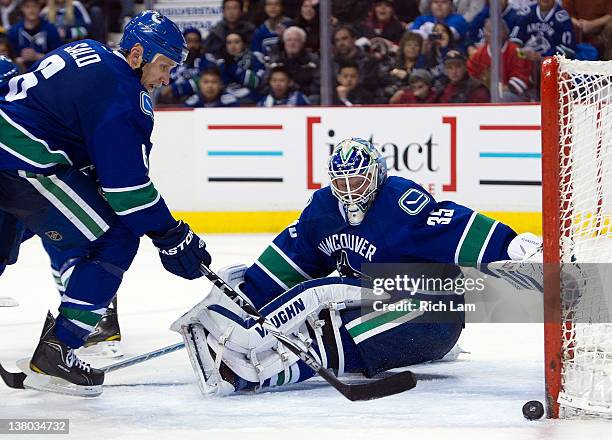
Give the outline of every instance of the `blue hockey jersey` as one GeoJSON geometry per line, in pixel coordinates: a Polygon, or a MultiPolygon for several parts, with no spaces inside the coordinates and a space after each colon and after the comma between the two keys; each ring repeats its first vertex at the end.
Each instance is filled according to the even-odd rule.
{"type": "MultiPolygon", "coordinates": [[[[81,2],[77,0],[72,1],[74,18],[72,23],[67,23],[66,16],[67,10],[65,6],[57,8],[56,13],[55,22],[54,22],[57,27],[63,29],[64,33],[64,39],[66,42],[85,38],[89,35],[89,30],[91,26],[91,19],[87,10],[81,2]]],[[[41,12],[41,17],[48,18],[49,8],[47,5],[41,12]]]]}
{"type": "MultiPolygon", "coordinates": [[[[529,7],[517,8],[509,3],[506,8],[503,10],[501,15],[509,30],[509,39],[516,42],[518,37],[522,20],[529,12],[529,7]]],[[[490,16],[490,5],[485,5],[481,12],[477,14],[469,25],[467,33],[466,42],[469,45],[474,45],[484,41],[484,28],[485,22],[490,16]]]]}
{"type": "MultiPolygon", "coordinates": [[[[275,29],[271,29],[269,20],[267,20],[257,28],[254,33],[251,42],[251,49],[253,52],[257,52],[265,56],[270,55],[277,47],[279,40],[279,35],[275,29]]],[[[287,17],[282,17],[280,27],[287,28],[292,25],[293,21],[287,17]]]]}
{"type": "Polygon", "coordinates": [[[555,3],[552,9],[543,17],[539,5],[535,4],[531,6],[528,13],[522,18],[520,28],[517,39],[523,46],[532,48],[542,56],[551,56],[557,54],[562,54],[569,58],[573,58],[575,53],[575,42],[571,18],[566,10],[562,8],[559,4],[555,3]]]}
{"type": "Polygon", "coordinates": [[[242,291],[254,302],[256,307],[260,307],[286,290],[306,280],[328,276],[335,270],[339,254],[344,251],[347,255],[350,266],[358,270],[365,263],[453,263],[467,266],[508,259],[507,247],[516,234],[511,228],[468,208],[450,201],[437,202],[430,194],[412,181],[399,177],[389,177],[379,191],[361,224],[357,226],[350,226],[344,217],[344,211],[328,187],[316,191],[298,220],[278,235],[246,272],[242,291]]]}
{"type": "Polygon", "coordinates": [[[140,235],[150,232],[165,232],[176,224],[165,203],[149,178],[148,160],[151,147],[150,137],[153,127],[153,105],[148,93],[141,84],[139,78],[122,55],[94,40],[82,40],[61,47],[40,60],[31,72],[13,78],[9,83],[9,92],[0,101],[0,170],[21,170],[50,176],[59,168],[68,166],[78,168],[94,167],[101,187],[109,204],[135,234],[140,235]]]}
{"type": "Polygon", "coordinates": [[[33,48],[36,52],[44,54],[58,48],[61,44],[61,39],[56,27],[45,19],[41,19],[39,26],[31,30],[26,30],[23,19],[9,29],[8,38],[9,44],[15,56],[20,56],[21,52],[24,48],[33,48]]]}
{"type": "Polygon", "coordinates": [[[169,84],[172,89],[173,94],[178,97],[189,96],[198,92],[197,78],[203,71],[217,68],[217,60],[210,54],[206,53],[201,56],[194,59],[190,64],[187,60],[182,66],[179,66],[172,71],[169,84]]]}

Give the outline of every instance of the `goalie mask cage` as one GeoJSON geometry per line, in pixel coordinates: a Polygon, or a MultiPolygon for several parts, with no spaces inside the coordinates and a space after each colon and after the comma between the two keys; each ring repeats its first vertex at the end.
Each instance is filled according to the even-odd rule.
{"type": "Polygon", "coordinates": [[[604,294],[596,299],[589,297],[589,288],[582,289],[579,300],[568,298],[572,288],[562,281],[560,265],[570,263],[574,266],[586,263],[612,263],[612,62],[585,62],[569,60],[562,57],[552,57],[545,60],[542,67],[542,188],[545,290],[544,333],[547,412],[549,417],[612,417],[612,327],[610,319],[612,280],[603,283],[604,294]]]}

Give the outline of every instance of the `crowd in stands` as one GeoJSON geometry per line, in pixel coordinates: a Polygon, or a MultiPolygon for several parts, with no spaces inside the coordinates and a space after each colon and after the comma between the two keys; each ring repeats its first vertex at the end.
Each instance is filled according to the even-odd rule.
{"type": "MultiPolygon", "coordinates": [[[[490,102],[491,48],[494,22],[490,19],[490,0],[333,0],[332,7],[333,93],[333,105],[448,103],[490,102]]],[[[222,6],[222,18],[204,37],[196,27],[183,29],[189,52],[186,63],[173,71],[170,85],[160,88],[156,97],[157,104],[196,107],[275,106],[319,105],[321,78],[319,28],[319,0],[219,0],[222,6]]],[[[503,64],[501,75],[500,99],[504,102],[538,101],[539,67],[544,57],[556,54],[583,60],[612,60],[612,0],[500,0],[499,42],[503,64]]],[[[133,14],[135,0],[0,0],[0,55],[11,57],[24,72],[46,53],[65,43],[83,38],[105,39],[108,32],[120,32],[122,24],[133,14]]]]}

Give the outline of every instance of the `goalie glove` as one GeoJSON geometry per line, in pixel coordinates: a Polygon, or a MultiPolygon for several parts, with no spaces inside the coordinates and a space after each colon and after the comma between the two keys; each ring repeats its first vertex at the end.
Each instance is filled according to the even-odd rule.
{"type": "Polygon", "coordinates": [[[166,270],[180,277],[191,280],[201,277],[200,265],[202,264],[209,266],[211,262],[211,256],[206,250],[206,246],[203,240],[193,232],[191,228],[184,221],[179,221],[177,225],[162,235],[149,235],[158,250],[162,264],[166,270]]]}

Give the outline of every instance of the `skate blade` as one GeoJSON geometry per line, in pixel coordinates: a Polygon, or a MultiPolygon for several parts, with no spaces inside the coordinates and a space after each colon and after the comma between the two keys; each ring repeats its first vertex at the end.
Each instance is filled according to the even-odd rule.
{"type": "Polygon", "coordinates": [[[73,384],[63,379],[53,376],[37,373],[31,370],[29,366],[30,362],[30,358],[24,358],[16,362],[18,368],[27,375],[23,383],[25,388],[40,391],[80,397],[96,397],[102,394],[103,389],[102,385],[92,386],[82,386],[73,384]]]}
{"type": "Polygon", "coordinates": [[[0,297],[0,307],[15,307],[19,306],[19,304],[15,299],[8,297],[0,297]]]}
{"type": "Polygon", "coordinates": [[[119,358],[124,356],[121,346],[119,341],[104,341],[88,347],[82,347],[77,351],[77,355],[80,357],[114,359],[119,358]]]}

